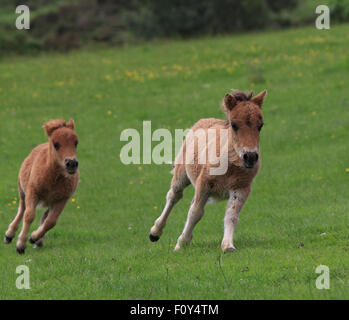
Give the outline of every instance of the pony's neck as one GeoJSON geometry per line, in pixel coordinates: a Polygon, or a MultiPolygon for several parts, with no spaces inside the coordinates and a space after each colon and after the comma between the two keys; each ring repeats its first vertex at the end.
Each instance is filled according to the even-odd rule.
{"type": "Polygon", "coordinates": [[[233,165],[239,167],[241,166],[241,160],[239,156],[232,143],[234,138],[231,130],[229,130],[228,139],[228,161],[229,165],[233,165]]]}

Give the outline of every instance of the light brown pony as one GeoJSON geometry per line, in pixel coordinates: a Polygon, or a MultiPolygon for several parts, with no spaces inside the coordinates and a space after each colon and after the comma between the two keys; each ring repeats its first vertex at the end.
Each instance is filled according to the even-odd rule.
{"type": "Polygon", "coordinates": [[[167,201],[162,213],[151,229],[149,237],[152,242],[159,240],[168,217],[175,204],[182,198],[184,189],[192,183],[195,188],[195,194],[190,207],[184,229],[177,242],[174,250],[179,250],[185,245],[190,243],[194,227],[204,214],[204,207],[209,199],[218,200],[228,199],[224,221],[224,235],[221,247],[224,252],[234,251],[233,235],[239,219],[240,210],[250,194],[252,182],[260,167],[260,150],[259,146],[260,132],[263,125],[263,119],[261,109],[266,94],[266,90],[252,98],[253,93],[247,94],[237,90],[231,94],[227,94],[223,100],[222,107],[229,121],[211,118],[198,121],[192,128],[193,133],[200,130],[207,134],[208,129],[213,129],[217,132],[214,152],[223,153],[218,142],[222,128],[227,134],[225,144],[228,155],[227,169],[224,174],[212,175],[210,169],[215,166],[209,163],[199,164],[198,157],[200,152],[210,153],[207,147],[212,141],[207,142],[202,151],[194,143],[194,149],[189,150],[188,146],[190,141],[186,138],[176,159],[174,167],[174,175],[171,183],[171,187],[167,194],[167,201]],[[193,154],[192,161],[180,161],[189,153],[193,154]]]}
{"type": "Polygon", "coordinates": [[[35,210],[39,207],[48,207],[48,209],[43,215],[41,219],[39,228],[31,234],[30,241],[36,247],[42,246],[44,241],[44,236],[48,230],[54,227],[60,214],[68,201],[75,191],[78,185],[79,177],[78,162],[76,156],[76,150],[78,142],[78,137],[74,130],[74,121],[70,120],[67,124],[64,120],[54,120],[44,124],[43,128],[49,138],[49,142],[40,145],[33,149],[29,156],[24,161],[19,172],[18,183],[18,189],[20,201],[17,215],[8,228],[5,234],[4,243],[10,243],[14,237],[20,222],[24,215],[23,227],[17,242],[16,247],[18,253],[23,254],[25,251],[29,228],[35,217],[35,210]]]}

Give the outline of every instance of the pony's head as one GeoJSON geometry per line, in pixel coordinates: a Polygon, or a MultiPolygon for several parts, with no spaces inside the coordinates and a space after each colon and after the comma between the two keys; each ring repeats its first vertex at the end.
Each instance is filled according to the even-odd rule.
{"type": "Polygon", "coordinates": [[[74,120],[69,120],[66,124],[66,120],[53,120],[44,124],[43,127],[47,136],[49,137],[49,150],[51,158],[70,174],[75,174],[78,168],[78,161],[76,155],[76,151],[78,143],[78,137],[74,130],[74,120]]]}
{"type": "Polygon", "coordinates": [[[260,134],[263,124],[263,118],[261,108],[267,91],[265,90],[254,97],[252,92],[248,94],[240,91],[235,91],[231,94],[227,93],[223,101],[222,107],[227,116],[233,135],[233,146],[240,159],[242,165],[246,168],[254,168],[258,162],[259,156],[259,146],[260,134]]]}

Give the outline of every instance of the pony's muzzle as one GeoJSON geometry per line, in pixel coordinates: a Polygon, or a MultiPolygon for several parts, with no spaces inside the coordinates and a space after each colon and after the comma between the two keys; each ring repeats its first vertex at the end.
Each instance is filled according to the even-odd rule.
{"type": "Polygon", "coordinates": [[[64,161],[66,169],[67,170],[69,174],[73,174],[77,171],[78,167],[78,162],[76,158],[72,159],[70,158],[66,158],[64,161]]]}
{"type": "Polygon", "coordinates": [[[257,162],[259,157],[258,153],[256,152],[246,152],[245,154],[244,152],[243,158],[244,166],[247,168],[253,168],[257,162]]]}

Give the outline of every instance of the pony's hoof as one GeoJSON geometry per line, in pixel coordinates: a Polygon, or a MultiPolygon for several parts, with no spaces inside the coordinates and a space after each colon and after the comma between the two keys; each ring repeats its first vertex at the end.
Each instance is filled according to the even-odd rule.
{"type": "Polygon", "coordinates": [[[33,248],[36,248],[34,249],[38,248],[43,247],[44,243],[44,241],[43,240],[39,240],[33,244],[33,248]]]}
{"type": "Polygon", "coordinates": [[[155,242],[159,240],[161,238],[159,236],[153,235],[150,233],[149,236],[149,238],[151,242],[155,242]]]}
{"type": "Polygon", "coordinates": [[[35,244],[35,242],[32,238],[31,236],[29,240],[29,241],[31,244],[35,244]]]}
{"type": "Polygon", "coordinates": [[[181,250],[181,247],[178,245],[176,245],[174,249],[175,252],[177,252],[181,250]]]}
{"type": "Polygon", "coordinates": [[[4,238],[4,243],[7,244],[11,243],[13,238],[11,238],[5,235],[4,238]]]}
{"type": "Polygon", "coordinates": [[[236,248],[234,247],[224,247],[226,248],[222,248],[222,249],[224,253],[228,253],[236,251],[236,248]]]}
{"type": "Polygon", "coordinates": [[[191,241],[193,237],[191,234],[189,237],[185,237],[182,233],[182,235],[180,235],[177,241],[176,245],[174,249],[174,251],[179,251],[188,247],[189,247],[191,241]]]}
{"type": "Polygon", "coordinates": [[[16,248],[17,253],[20,254],[24,254],[25,252],[25,248],[16,248]]]}

